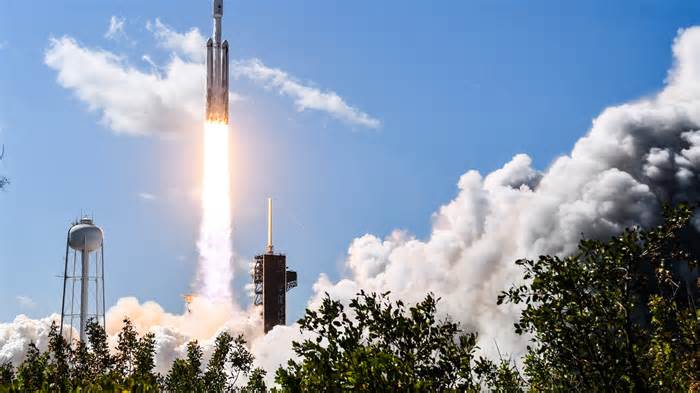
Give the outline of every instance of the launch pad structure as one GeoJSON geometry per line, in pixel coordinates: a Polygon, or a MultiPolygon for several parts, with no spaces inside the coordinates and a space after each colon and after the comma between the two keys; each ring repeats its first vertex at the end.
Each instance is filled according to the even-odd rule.
{"type": "Polygon", "coordinates": [[[262,306],[263,328],[265,333],[269,332],[274,326],[286,324],[286,292],[297,286],[297,273],[287,269],[285,254],[275,253],[272,243],[272,199],[268,197],[268,241],[265,253],[255,256],[255,261],[252,276],[254,284],[254,305],[262,306]]]}

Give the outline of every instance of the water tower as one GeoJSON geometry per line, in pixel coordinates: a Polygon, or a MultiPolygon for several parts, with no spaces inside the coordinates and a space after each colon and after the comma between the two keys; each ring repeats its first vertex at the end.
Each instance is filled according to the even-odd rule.
{"type": "MultiPolygon", "coordinates": [[[[103,235],[102,229],[95,225],[91,218],[84,217],[70,226],[67,236],[63,282],[63,289],[61,323],[61,332],[65,323],[73,328],[77,317],[81,341],[85,341],[87,320],[94,319],[104,327],[105,325],[103,235]]],[[[72,340],[73,329],[69,330],[69,340],[72,340]]]]}

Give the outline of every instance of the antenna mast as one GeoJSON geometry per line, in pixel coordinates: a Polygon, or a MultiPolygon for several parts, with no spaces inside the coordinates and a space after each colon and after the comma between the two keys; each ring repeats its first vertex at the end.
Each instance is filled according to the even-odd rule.
{"type": "Polygon", "coordinates": [[[272,233],[272,198],[268,198],[268,233],[267,250],[267,254],[273,254],[272,233]]]}

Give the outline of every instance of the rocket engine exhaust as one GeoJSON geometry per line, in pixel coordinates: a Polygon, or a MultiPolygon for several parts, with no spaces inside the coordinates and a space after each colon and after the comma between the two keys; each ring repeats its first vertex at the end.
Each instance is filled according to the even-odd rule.
{"type": "Polygon", "coordinates": [[[199,253],[199,267],[197,283],[197,294],[208,300],[217,302],[233,300],[230,284],[233,277],[232,259],[233,255],[231,240],[231,225],[228,110],[228,42],[221,42],[221,21],[223,14],[223,0],[213,0],[214,29],[212,37],[207,41],[206,74],[206,121],[204,129],[204,158],[202,188],[202,215],[199,239],[197,245],[199,253]]]}

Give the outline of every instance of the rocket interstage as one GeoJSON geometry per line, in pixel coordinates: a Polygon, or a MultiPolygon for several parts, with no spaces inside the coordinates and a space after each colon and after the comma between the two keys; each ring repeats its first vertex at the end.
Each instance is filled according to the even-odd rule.
{"type": "Polygon", "coordinates": [[[208,122],[228,124],[229,73],[228,48],[228,41],[221,41],[221,21],[223,14],[223,0],[213,0],[213,14],[214,24],[213,35],[207,42],[206,47],[207,51],[206,58],[206,121],[208,122]]]}

